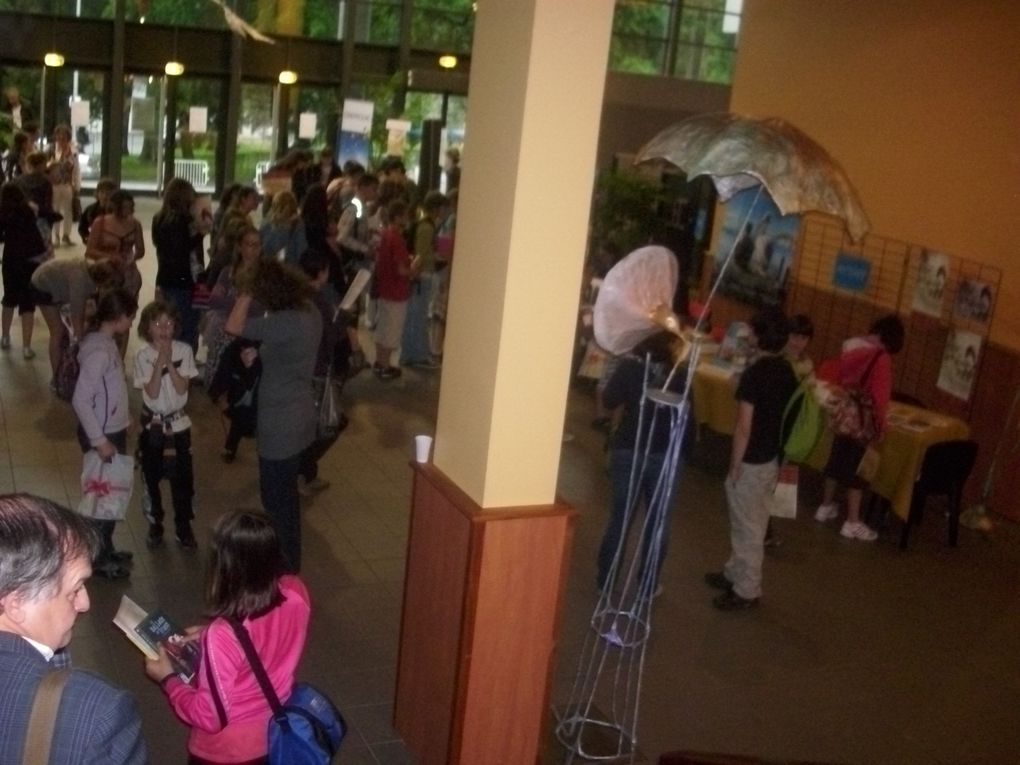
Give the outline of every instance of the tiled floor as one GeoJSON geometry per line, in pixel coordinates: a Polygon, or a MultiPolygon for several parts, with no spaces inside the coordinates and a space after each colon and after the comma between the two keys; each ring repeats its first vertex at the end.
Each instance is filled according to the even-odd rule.
{"type": "MultiPolygon", "coordinates": [[[[642,695],[638,745],[650,760],[673,748],[749,753],[772,757],[862,763],[1003,763],[1020,761],[1020,640],[1020,532],[1003,524],[988,538],[964,529],[956,551],[944,546],[944,518],[933,508],[906,553],[896,549],[892,525],[874,546],[842,540],[835,526],[815,524],[808,513],[818,487],[806,485],[801,518],[778,525],[784,544],[765,561],[765,599],[755,612],[725,614],[712,610],[701,575],[720,566],[728,549],[721,486],[727,446],[720,439],[705,438],[684,475],[664,573],[665,593],[656,601],[642,695]]],[[[401,380],[383,383],[363,374],[345,390],[351,425],[323,463],[332,487],[307,504],[304,516],[305,575],[315,602],[312,631],[300,674],[332,694],[352,725],[339,762],[396,764],[414,761],[390,724],[407,524],[412,435],[432,430],[440,373],[408,371],[401,380]]],[[[135,552],[134,574],[129,581],[91,583],[92,610],[80,619],[73,645],[74,660],[133,690],[139,701],[154,764],[183,762],[185,729],[174,720],[159,690],[144,678],[138,654],[109,623],[122,591],[146,605],[159,604],[186,622],[200,619],[203,555],[170,546],[152,553],[144,548],[145,523],[137,511],[117,531],[118,545],[135,552]]],[[[37,333],[35,361],[22,361],[16,324],[13,350],[0,353],[0,490],[32,491],[69,503],[77,502],[80,461],[70,406],[49,396],[44,330],[37,333]]],[[[576,437],[563,445],[559,494],[580,509],[553,692],[553,703],[564,701],[576,668],[576,657],[595,601],[593,557],[605,517],[607,486],[599,436],[587,427],[593,410],[589,394],[577,390],[570,396],[566,429],[576,437]]],[[[258,504],[253,443],[244,442],[237,463],[224,466],[217,457],[223,434],[216,412],[198,388],[189,404],[195,423],[197,529],[204,530],[223,509],[258,504]]],[[[142,199],[138,216],[147,225],[155,205],[142,199]]],[[[150,286],[154,264],[151,249],[142,269],[150,286]]],[[[80,247],[60,249],[60,258],[80,253],[80,247]]]]}

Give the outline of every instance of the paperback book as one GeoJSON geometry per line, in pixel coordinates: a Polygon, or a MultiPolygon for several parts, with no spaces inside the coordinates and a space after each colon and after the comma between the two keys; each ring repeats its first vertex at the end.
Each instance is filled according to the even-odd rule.
{"type": "Polygon", "coordinates": [[[147,658],[155,659],[159,657],[158,646],[162,644],[168,654],[178,676],[186,682],[190,682],[198,669],[200,658],[200,651],[198,643],[193,641],[185,641],[185,633],[161,610],[147,612],[126,595],[122,595],[121,602],[113,621],[147,658]]]}

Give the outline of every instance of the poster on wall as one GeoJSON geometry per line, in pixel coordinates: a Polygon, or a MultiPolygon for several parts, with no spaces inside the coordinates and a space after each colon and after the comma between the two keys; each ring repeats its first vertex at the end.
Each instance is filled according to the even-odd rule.
{"type": "Polygon", "coordinates": [[[992,285],[986,282],[974,279],[962,279],[957,290],[954,312],[957,317],[987,324],[990,318],[994,299],[994,295],[992,285]]]}
{"type": "Polygon", "coordinates": [[[358,162],[365,167],[369,167],[369,144],[374,108],[374,102],[351,99],[345,99],[343,109],[341,123],[337,137],[336,155],[340,164],[350,160],[358,162]]]}
{"type": "Polygon", "coordinates": [[[924,250],[921,256],[911,309],[919,313],[939,318],[942,316],[945,289],[949,268],[949,260],[947,254],[928,250],[924,250]]]}
{"type": "Polygon", "coordinates": [[[716,251],[713,279],[717,276],[732,248],[733,260],[720,285],[721,293],[758,307],[777,306],[781,303],[791,265],[794,246],[800,226],[800,215],[783,216],[765,190],[759,196],[757,190],[752,188],[740,192],[732,197],[727,204],[716,251]]]}
{"type": "Polygon", "coordinates": [[[955,329],[949,332],[936,385],[939,389],[964,401],[969,401],[971,396],[981,351],[982,337],[972,332],[955,329]]]}

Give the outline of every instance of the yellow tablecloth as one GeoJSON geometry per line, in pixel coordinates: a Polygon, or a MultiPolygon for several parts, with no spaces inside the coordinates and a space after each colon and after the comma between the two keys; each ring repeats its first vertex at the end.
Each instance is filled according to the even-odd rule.
{"type": "MultiPolygon", "coordinates": [[[[908,518],[914,484],[928,447],[934,444],[969,437],[969,426],[958,418],[892,401],[889,412],[889,428],[878,446],[881,457],[880,467],[871,487],[872,491],[889,500],[894,512],[903,520],[908,518]]],[[[697,366],[692,385],[693,409],[696,423],[723,434],[732,435],[735,426],[736,406],[734,395],[739,376],[724,367],[706,361],[697,366]]],[[[807,462],[810,467],[820,470],[826,465],[831,444],[831,434],[826,430],[807,462]]]]}
{"type": "Polygon", "coordinates": [[[707,426],[720,434],[732,435],[735,427],[736,410],[735,393],[739,377],[736,371],[729,367],[722,366],[708,360],[700,363],[695,371],[692,383],[693,410],[696,424],[700,427],[707,426]]]}
{"type": "MultiPolygon", "coordinates": [[[[889,426],[878,446],[881,458],[878,471],[870,487],[872,491],[888,500],[893,510],[901,519],[906,520],[909,514],[913,488],[928,447],[935,444],[969,437],[969,425],[956,417],[892,401],[889,410],[889,426]]],[[[807,462],[809,466],[821,470],[827,462],[832,438],[827,429],[807,462]]]]}

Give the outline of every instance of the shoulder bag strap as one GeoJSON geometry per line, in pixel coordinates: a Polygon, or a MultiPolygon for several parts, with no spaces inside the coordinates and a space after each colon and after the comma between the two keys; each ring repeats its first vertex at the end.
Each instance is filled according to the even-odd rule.
{"type": "Polygon", "coordinates": [[[263,693],[269,703],[275,717],[280,716],[283,708],[253,644],[249,633],[240,621],[233,619],[228,619],[230,624],[242,647],[263,693]]]}
{"type": "Polygon", "coordinates": [[[879,349],[873,356],[858,383],[859,388],[864,388],[869,380],[872,371],[877,361],[882,355],[885,352],[884,349],[879,349]]]}
{"type": "Polygon", "coordinates": [[[56,718],[63,691],[70,674],[70,669],[67,668],[48,672],[41,681],[36,691],[28,724],[22,760],[22,765],[49,765],[50,749],[56,722],[56,718]]]}

